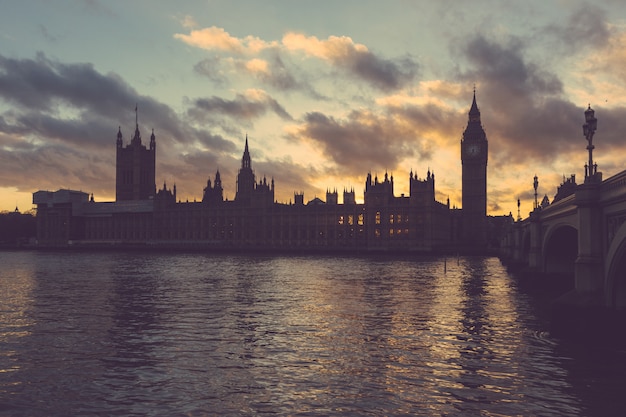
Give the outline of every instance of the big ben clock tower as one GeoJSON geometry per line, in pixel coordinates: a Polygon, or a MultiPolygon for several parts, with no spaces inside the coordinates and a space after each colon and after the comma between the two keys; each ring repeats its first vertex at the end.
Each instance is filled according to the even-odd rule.
{"type": "Polygon", "coordinates": [[[476,101],[475,89],[473,100],[469,113],[469,119],[461,141],[462,183],[462,201],[463,235],[464,243],[480,247],[485,246],[487,241],[486,222],[487,215],[486,211],[488,143],[486,135],[481,123],[480,114],[476,101]]]}

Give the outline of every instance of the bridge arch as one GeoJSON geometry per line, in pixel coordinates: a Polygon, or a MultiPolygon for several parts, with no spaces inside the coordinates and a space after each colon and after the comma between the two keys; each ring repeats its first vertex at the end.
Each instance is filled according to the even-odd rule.
{"type": "Polygon", "coordinates": [[[565,289],[574,288],[575,266],[575,262],[578,255],[578,230],[572,223],[566,222],[552,224],[547,230],[544,236],[542,244],[542,252],[543,268],[544,272],[558,277],[561,286],[565,289]]]}
{"type": "Polygon", "coordinates": [[[605,299],[608,305],[615,309],[626,310],[626,223],[623,223],[618,230],[611,242],[607,255],[605,263],[606,278],[604,287],[605,289],[605,299]]]}

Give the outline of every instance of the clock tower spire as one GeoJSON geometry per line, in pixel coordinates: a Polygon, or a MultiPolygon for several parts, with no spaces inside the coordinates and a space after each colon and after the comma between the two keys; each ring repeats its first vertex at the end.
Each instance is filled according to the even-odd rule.
{"type": "Polygon", "coordinates": [[[486,223],[487,215],[486,211],[487,193],[487,175],[488,143],[486,135],[481,122],[481,117],[476,98],[476,91],[474,87],[473,100],[468,115],[468,122],[461,141],[462,185],[463,241],[475,247],[485,246],[487,241],[486,223]]]}

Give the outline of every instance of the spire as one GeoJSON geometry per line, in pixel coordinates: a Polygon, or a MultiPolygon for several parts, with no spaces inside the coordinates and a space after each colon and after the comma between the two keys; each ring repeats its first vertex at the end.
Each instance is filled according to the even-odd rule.
{"type": "Polygon", "coordinates": [[[248,136],[246,133],[245,146],[245,147],[242,159],[242,168],[251,168],[251,160],[249,152],[248,143],[248,136]]]}
{"type": "Polygon", "coordinates": [[[118,127],[117,141],[117,145],[118,147],[122,147],[123,143],[121,130],[121,126],[118,127]]]}
{"type": "Polygon", "coordinates": [[[152,129],[152,133],[150,139],[150,149],[155,149],[156,145],[155,135],[154,133],[154,129],[152,129]]]}
{"type": "Polygon", "coordinates": [[[469,120],[472,121],[480,121],[480,113],[476,100],[476,89],[474,85],[473,99],[471,107],[468,114],[469,114],[469,120]]]}
{"type": "Polygon", "coordinates": [[[141,136],[139,131],[138,122],[138,110],[137,103],[135,108],[136,118],[136,129],[134,135],[134,136],[131,141],[132,144],[137,144],[141,145],[141,136]]]}
{"type": "Polygon", "coordinates": [[[215,178],[215,186],[221,188],[221,178],[220,174],[219,169],[216,171],[215,178]]]}

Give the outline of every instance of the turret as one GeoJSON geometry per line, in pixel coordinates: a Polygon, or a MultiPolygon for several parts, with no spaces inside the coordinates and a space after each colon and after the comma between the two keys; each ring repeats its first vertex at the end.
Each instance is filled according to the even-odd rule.
{"type": "Polygon", "coordinates": [[[223,202],[223,190],[219,170],[216,172],[214,185],[212,185],[210,177],[207,181],[207,185],[204,191],[202,202],[205,203],[210,203],[214,204],[223,202]]]}

